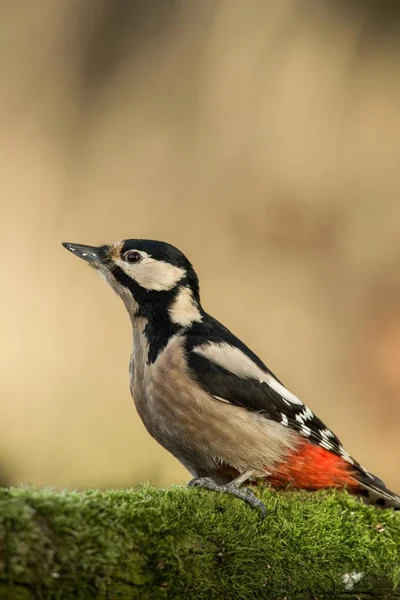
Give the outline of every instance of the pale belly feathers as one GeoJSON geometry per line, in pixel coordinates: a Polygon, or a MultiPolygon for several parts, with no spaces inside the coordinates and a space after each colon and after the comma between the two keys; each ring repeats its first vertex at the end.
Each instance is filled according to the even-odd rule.
{"type": "Polygon", "coordinates": [[[183,463],[193,475],[213,474],[224,466],[231,467],[240,473],[252,470],[260,476],[265,475],[291,451],[295,449],[299,437],[282,425],[259,414],[217,399],[205,392],[191,377],[187,369],[182,337],[178,335],[172,338],[153,364],[147,364],[148,346],[143,331],[147,321],[140,319],[134,326],[134,344],[130,367],[130,382],[131,392],[139,415],[149,433],[164,447],[183,463]]]}

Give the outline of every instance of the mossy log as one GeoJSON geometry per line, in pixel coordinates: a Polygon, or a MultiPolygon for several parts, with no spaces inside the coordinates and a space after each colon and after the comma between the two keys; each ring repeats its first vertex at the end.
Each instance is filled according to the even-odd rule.
{"type": "Polygon", "coordinates": [[[162,490],[142,486],[136,489],[123,491],[54,492],[22,488],[0,490],[0,598],[14,600],[95,598],[100,599],[205,599],[261,599],[282,600],[313,599],[400,598],[400,513],[364,506],[345,493],[277,493],[266,490],[259,493],[267,507],[267,517],[261,521],[260,514],[241,501],[223,494],[179,487],[162,490]]]}

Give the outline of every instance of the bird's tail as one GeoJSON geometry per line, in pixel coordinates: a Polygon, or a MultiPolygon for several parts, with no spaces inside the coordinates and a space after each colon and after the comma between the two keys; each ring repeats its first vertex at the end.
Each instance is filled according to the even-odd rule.
{"type": "Polygon", "coordinates": [[[357,474],[357,480],[362,490],[361,494],[367,503],[375,505],[384,508],[393,508],[400,511],[400,496],[396,494],[387,488],[382,480],[375,476],[366,472],[361,472],[357,474]]]}

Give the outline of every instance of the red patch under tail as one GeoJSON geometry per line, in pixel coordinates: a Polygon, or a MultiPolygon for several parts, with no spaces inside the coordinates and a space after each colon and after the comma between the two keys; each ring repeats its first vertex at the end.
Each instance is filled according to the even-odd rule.
{"type": "Polygon", "coordinates": [[[284,463],[277,466],[274,472],[267,479],[273,488],[282,488],[290,485],[298,489],[314,490],[332,487],[346,487],[356,491],[360,489],[360,485],[352,468],[352,465],[339,456],[317,445],[314,445],[304,440],[299,447],[287,457],[284,463]]]}

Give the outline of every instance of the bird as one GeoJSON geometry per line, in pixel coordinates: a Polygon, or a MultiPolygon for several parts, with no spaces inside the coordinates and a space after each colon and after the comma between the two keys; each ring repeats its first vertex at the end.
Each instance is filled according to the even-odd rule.
{"type": "Polygon", "coordinates": [[[126,239],[121,241],[95,246],[63,242],[65,248],[94,267],[125,304],[132,325],[133,347],[129,365],[130,389],[137,411],[149,434],[184,465],[192,477],[187,486],[230,494],[266,514],[265,505],[254,492],[260,484],[279,490],[293,489],[313,491],[328,488],[346,489],[363,501],[384,508],[400,509],[400,497],[388,489],[381,479],[370,473],[347,453],[337,436],[295,395],[275,376],[255,353],[226,327],[203,309],[200,297],[199,279],[190,261],[178,248],[166,242],[143,239],[126,239]]]}

